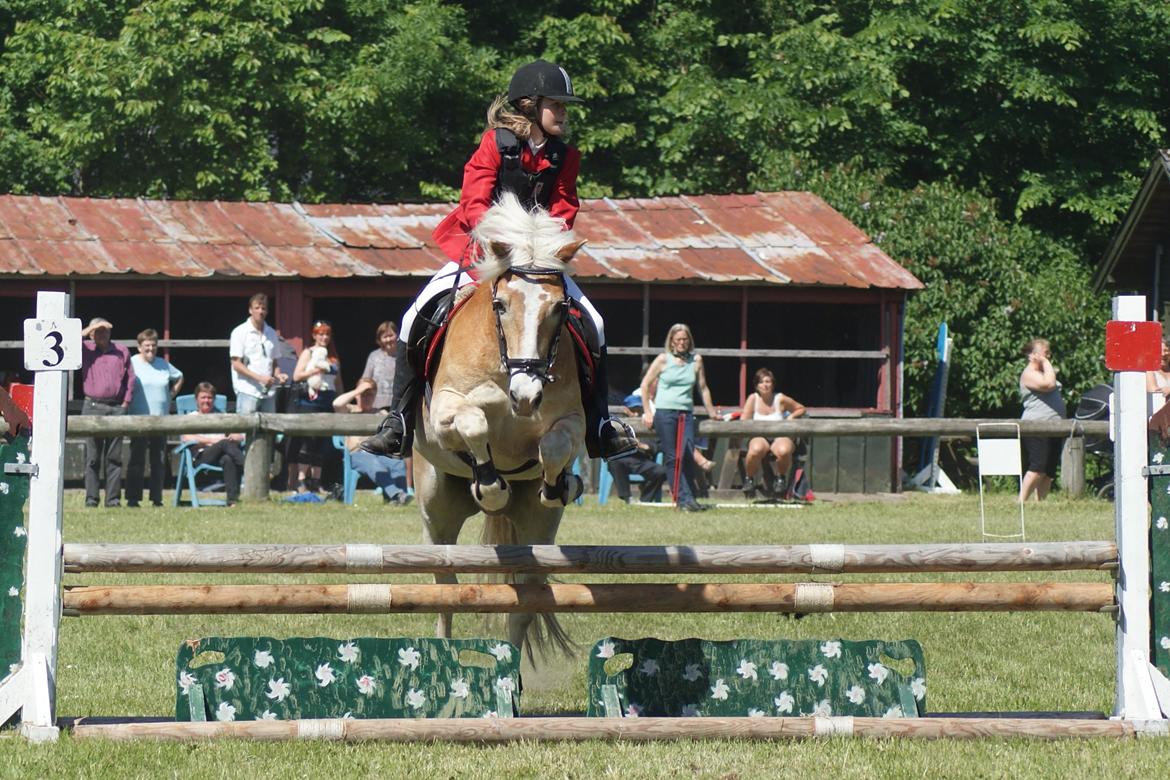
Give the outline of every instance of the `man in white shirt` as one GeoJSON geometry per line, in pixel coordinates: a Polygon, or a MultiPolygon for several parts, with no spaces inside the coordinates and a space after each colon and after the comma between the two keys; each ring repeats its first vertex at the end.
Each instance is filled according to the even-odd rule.
{"type": "Polygon", "coordinates": [[[249,301],[249,319],[232,330],[230,341],[230,352],[233,389],[236,395],[236,412],[246,414],[257,412],[276,412],[274,385],[287,381],[288,377],[276,365],[279,338],[273,328],[266,323],[268,300],[265,294],[259,293],[252,296],[249,301]]]}

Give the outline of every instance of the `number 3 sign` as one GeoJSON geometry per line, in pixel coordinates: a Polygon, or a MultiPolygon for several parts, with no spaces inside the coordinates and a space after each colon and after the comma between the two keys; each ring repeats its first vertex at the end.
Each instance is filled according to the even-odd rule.
{"type": "Polygon", "coordinates": [[[81,320],[73,318],[58,320],[30,319],[24,320],[24,367],[31,371],[70,370],[80,369],[82,364],[81,335],[81,320]]]}

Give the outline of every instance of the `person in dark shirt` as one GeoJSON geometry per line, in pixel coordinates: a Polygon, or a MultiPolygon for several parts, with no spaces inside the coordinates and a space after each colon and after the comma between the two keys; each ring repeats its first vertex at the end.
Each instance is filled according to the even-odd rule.
{"type": "MultiPolygon", "coordinates": [[[[83,339],[82,368],[84,403],[82,414],[88,416],[103,416],[124,415],[132,400],[135,382],[129,349],[111,341],[112,325],[106,318],[94,317],[82,332],[83,339]]],[[[105,506],[120,507],[122,475],[122,436],[86,438],[85,503],[86,507],[97,507],[99,503],[100,479],[103,462],[105,467],[105,506]]]]}

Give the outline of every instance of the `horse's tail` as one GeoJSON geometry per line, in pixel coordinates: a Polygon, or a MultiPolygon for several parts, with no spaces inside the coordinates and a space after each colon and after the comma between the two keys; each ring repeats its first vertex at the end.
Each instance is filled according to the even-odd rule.
{"type": "MultiPolygon", "coordinates": [[[[528,654],[529,658],[535,660],[537,651],[543,659],[552,651],[567,656],[571,656],[575,649],[575,645],[562,625],[555,613],[536,613],[524,637],[522,651],[528,654]]],[[[485,514],[483,529],[481,540],[483,544],[494,545],[508,545],[517,544],[515,528],[511,521],[503,514],[485,514]]],[[[491,575],[512,584],[522,582],[522,577],[515,574],[491,575]]],[[[547,581],[547,576],[539,579],[547,581]]]]}

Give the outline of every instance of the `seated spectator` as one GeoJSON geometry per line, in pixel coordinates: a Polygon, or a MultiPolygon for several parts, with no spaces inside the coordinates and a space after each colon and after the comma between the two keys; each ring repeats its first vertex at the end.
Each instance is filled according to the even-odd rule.
{"type": "MultiPolygon", "coordinates": [[[[352,467],[360,474],[371,480],[381,494],[384,503],[394,503],[404,506],[413,499],[406,491],[406,464],[404,460],[369,453],[360,449],[360,444],[366,436],[347,436],[345,442],[350,455],[352,467]]],[[[340,413],[373,413],[375,409],[374,402],[378,385],[373,378],[362,377],[354,389],[340,394],[333,401],[333,411],[340,413]]]]}
{"type": "Polygon", "coordinates": [[[1150,407],[1148,411],[1149,416],[1161,409],[1170,395],[1170,343],[1164,338],[1161,343],[1161,361],[1159,369],[1146,372],[1146,390],[1150,397],[1150,407]]]}
{"type": "MultiPolygon", "coordinates": [[[[656,460],[658,453],[657,447],[640,439],[637,444],[637,451],[632,455],[606,463],[612,477],[617,497],[627,505],[631,500],[631,491],[630,474],[641,475],[639,501],[643,503],[658,503],[662,497],[662,487],[665,482],[667,474],[665,467],[656,460]]],[[[642,409],[640,396],[632,395],[625,398],[626,406],[621,413],[625,416],[641,415],[642,409]]]]}
{"type": "MultiPolygon", "coordinates": [[[[194,465],[209,464],[223,469],[227,506],[233,506],[238,502],[244,457],[241,445],[244,439],[243,433],[213,434],[185,434],[180,438],[184,442],[192,442],[196,445],[193,449],[194,465]]],[[[195,386],[196,411],[190,414],[215,414],[214,404],[217,390],[210,382],[201,382],[195,386]]]]}
{"type": "MultiPolygon", "coordinates": [[[[805,414],[806,408],[796,400],[775,391],[774,374],[767,368],[761,368],[755,374],[754,379],[756,391],[747,398],[741,416],[741,420],[777,420],[797,418],[805,414]]],[[[744,493],[750,497],[754,496],[761,466],[769,452],[775,456],[777,481],[775,489],[777,493],[783,493],[785,487],[784,483],[790,470],[796,446],[794,441],[787,437],[777,437],[770,442],[764,437],[754,437],[748,442],[744,466],[745,478],[743,487],[744,493]]]]}

